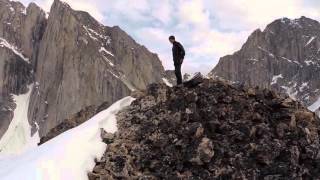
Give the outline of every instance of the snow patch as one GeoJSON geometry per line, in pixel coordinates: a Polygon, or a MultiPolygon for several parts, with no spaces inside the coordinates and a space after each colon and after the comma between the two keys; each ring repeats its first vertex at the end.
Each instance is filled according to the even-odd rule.
{"type": "Polygon", "coordinates": [[[306,66],[308,66],[316,64],[311,60],[308,60],[304,62],[308,65],[306,66]]]}
{"type": "Polygon", "coordinates": [[[102,39],[107,39],[110,37],[108,36],[102,35],[100,34],[94,30],[90,28],[88,28],[88,32],[89,31],[95,35],[102,39]]]}
{"type": "Polygon", "coordinates": [[[98,39],[92,35],[92,32],[91,34],[87,27],[83,25],[83,27],[86,31],[90,38],[96,41],[98,41],[98,39]]]}
{"type": "Polygon", "coordinates": [[[28,58],[23,55],[18,49],[16,46],[12,45],[6,40],[0,37],[0,47],[5,47],[7,48],[23,59],[25,61],[29,63],[30,63],[28,58]]]}
{"type": "Polygon", "coordinates": [[[287,24],[288,24],[293,27],[303,28],[300,23],[299,20],[300,19],[296,19],[292,20],[287,18],[282,18],[281,21],[282,23],[287,24]]]}
{"type": "Polygon", "coordinates": [[[314,112],[320,108],[320,96],[317,101],[312,104],[312,105],[308,107],[308,109],[314,112]]]}
{"type": "Polygon", "coordinates": [[[97,158],[97,159],[101,158],[107,146],[102,141],[100,134],[102,129],[110,133],[114,133],[118,130],[116,122],[116,114],[125,107],[130,105],[134,98],[130,97],[123,98],[125,99],[120,100],[107,109],[98,114],[86,122],[79,126],[63,133],[55,138],[40,146],[30,150],[19,156],[13,157],[4,157],[0,158],[0,174],[1,180],[63,180],[88,180],[87,172],[91,171],[95,165],[94,159],[97,158]]]}
{"type": "Polygon", "coordinates": [[[300,88],[299,89],[301,93],[305,88],[308,88],[308,82],[304,82],[304,84],[303,82],[300,88]]]}
{"type": "Polygon", "coordinates": [[[172,87],[174,86],[167,80],[169,79],[163,78],[162,79],[163,81],[167,86],[172,87]]]}
{"type": "Polygon", "coordinates": [[[273,54],[260,46],[258,46],[258,50],[259,49],[268,54],[270,57],[275,58],[274,54],[273,54]]]}
{"type": "Polygon", "coordinates": [[[10,124],[8,129],[3,136],[0,141],[0,156],[6,155],[10,155],[19,154],[25,151],[30,148],[35,147],[40,140],[38,133],[31,136],[31,127],[28,120],[28,110],[30,97],[33,85],[28,87],[29,89],[28,93],[19,96],[13,95],[14,100],[16,104],[16,108],[14,111],[14,116],[10,124]]]}
{"type": "Polygon", "coordinates": [[[108,36],[103,35],[90,28],[86,27],[88,26],[83,25],[83,27],[86,31],[87,33],[90,37],[91,38],[94,40],[98,41],[98,38],[102,39],[107,40],[106,44],[110,44],[111,42],[111,38],[108,36]]]}
{"type": "Polygon", "coordinates": [[[289,87],[287,86],[282,86],[280,87],[286,91],[286,95],[287,93],[292,99],[296,100],[296,97],[298,93],[299,92],[295,90],[297,85],[297,83],[293,84],[295,85],[289,87]]]}
{"type": "Polygon", "coordinates": [[[107,57],[103,56],[103,58],[109,65],[113,67],[114,65],[107,57]]]}
{"type": "Polygon", "coordinates": [[[99,50],[100,54],[102,52],[104,52],[114,57],[114,56],[111,52],[107,50],[103,47],[102,46],[99,50]]]}
{"type": "Polygon", "coordinates": [[[284,75],[281,74],[273,76],[272,80],[271,85],[273,85],[277,83],[278,79],[283,78],[283,76],[284,75]]]}
{"type": "Polygon", "coordinates": [[[314,36],[310,38],[310,39],[305,46],[306,47],[318,36],[314,36]]]}
{"type": "Polygon", "coordinates": [[[249,60],[248,58],[248,61],[252,61],[253,65],[254,64],[257,62],[258,62],[260,61],[254,58],[250,58],[249,60]]]}
{"type": "Polygon", "coordinates": [[[46,18],[47,20],[49,18],[50,12],[45,12],[46,18]]]}
{"type": "Polygon", "coordinates": [[[291,63],[294,63],[300,66],[301,67],[303,66],[298,62],[294,60],[289,59],[285,57],[280,57],[285,60],[286,60],[291,63]]]}
{"type": "Polygon", "coordinates": [[[135,91],[137,89],[129,82],[131,81],[128,81],[125,75],[122,75],[120,79],[121,79],[121,80],[131,91],[135,91]]]}
{"type": "Polygon", "coordinates": [[[112,75],[118,79],[119,79],[121,78],[110,70],[107,71],[112,74],[112,75]]]}

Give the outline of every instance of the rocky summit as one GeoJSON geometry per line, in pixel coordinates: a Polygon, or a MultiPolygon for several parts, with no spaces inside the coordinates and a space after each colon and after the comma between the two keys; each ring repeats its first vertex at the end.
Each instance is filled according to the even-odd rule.
{"type": "Polygon", "coordinates": [[[234,86],[225,82],[205,79],[202,83],[196,86],[170,88],[161,84],[151,84],[146,91],[140,94],[132,104],[117,115],[119,130],[115,135],[103,133],[102,137],[108,145],[103,158],[97,161],[95,168],[89,175],[89,179],[93,180],[100,179],[310,179],[320,176],[319,164],[320,166],[319,118],[300,104],[287,96],[281,96],[269,89],[248,88],[244,86],[234,86]]]}

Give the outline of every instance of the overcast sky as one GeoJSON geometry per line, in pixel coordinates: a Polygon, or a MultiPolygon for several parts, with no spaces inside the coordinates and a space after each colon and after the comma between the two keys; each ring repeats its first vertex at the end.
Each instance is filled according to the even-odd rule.
{"type": "MultiPolygon", "coordinates": [[[[138,42],[144,45],[153,52],[157,53],[166,69],[173,69],[171,50],[171,46],[168,41],[168,35],[175,35],[180,42],[185,46],[187,54],[183,68],[184,73],[202,72],[207,73],[217,64],[220,57],[230,54],[240,49],[242,45],[253,30],[259,28],[263,30],[266,25],[279,18],[286,17],[294,19],[303,15],[320,21],[320,0],[213,0],[63,0],[71,5],[74,9],[87,11],[105,25],[111,26],[118,25],[128,33],[138,42]]],[[[48,12],[53,0],[33,0],[48,12]]],[[[31,0],[22,0],[23,3],[27,5],[31,0]]]]}

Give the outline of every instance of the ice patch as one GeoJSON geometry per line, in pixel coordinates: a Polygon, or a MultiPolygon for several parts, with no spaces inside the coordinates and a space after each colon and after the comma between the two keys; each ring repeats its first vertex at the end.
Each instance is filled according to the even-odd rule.
{"type": "Polygon", "coordinates": [[[12,45],[6,40],[0,37],[0,47],[5,47],[7,48],[23,59],[25,61],[29,63],[30,63],[28,58],[23,55],[18,49],[16,46],[12,45]]]}
{"type": "Polygon", "coordinates": [[[167,86],[172,87],[174,86],[165,78],[162,78],[163,81],[167,86]]]}
{"type": "Polygon", "coordinates": [[[21,153],[25,151],[30,148],[37,146],[37,144],[40,140],[38,133],[34,134],[34,136],[31,136],[31,127],[28,120],[28,110],[30,97],[32,89],[32,86],[29,86],[29,92],[25,94],[19,96],[13,95],[13,97],[17,106],[15,110],[14,111],[14,116],[10,124],[8,129],[3,136],[0,141],[0,156],[9,155],[13,155],[21,153]]]}
{"type": "Polygon", "coordinates": [[[19,156],[13,157],[2,157],[0,160],[0,174],[1,180],[87,180],[88,178],[87,173],[92,170],[95,165],[94,159],[100,159],[106,149],[106,144],[103,143],[100,135],[102,129],[110,133],[114,133],[117,131],[116,114],[125,107],[130,105],[134,98],[130,97],[127,97],[114,104],[106,110],[98,114],[86,122],[79,126],[63,133],[55,138],[40,146],[30,150],[19,156]]]}

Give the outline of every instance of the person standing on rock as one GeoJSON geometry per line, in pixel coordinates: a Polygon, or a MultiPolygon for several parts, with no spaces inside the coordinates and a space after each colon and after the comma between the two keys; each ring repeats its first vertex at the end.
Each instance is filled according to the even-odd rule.
{"type": "Polygon", "coordinates": [[[169,40],[173,45],[172,49],[174,65],[175,67],[175,73],[177,80],[177,85],[183,84],[182,83],[182,77],[181,68],[185,55],[185,51],[183,46],[177,41],[176,41],[174,36],[170,36],[169,39],[169,40]]]}

